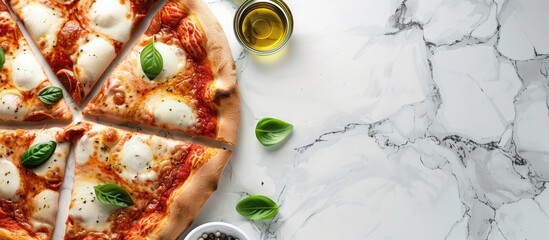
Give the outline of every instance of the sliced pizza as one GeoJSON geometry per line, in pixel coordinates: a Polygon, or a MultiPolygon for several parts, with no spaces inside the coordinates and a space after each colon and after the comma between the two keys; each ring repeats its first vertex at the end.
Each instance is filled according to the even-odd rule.
{"type": "Polygon", "coordinates": [[[46,119],[70,119],[72,114],[62,97],[62,91],[59,87],[54,87],[48,79],[16,23],[10,14],[6,6],[0,2],[0,66],[1,70],[0,75],[0,120],[23,121],[38,121],[46,119]]]}
{"type": "Polygon", "coordinates": [[[51,128],[42,130],[0,130],[0,239],[51,239],[55,222],[61,185],[64,177],[66,160],[69,152],[70,143],[65,141],[64,130],[59,128],[51,128]]]}
{"type": "Polygon", "coordinates": [[[148,29],[126,57],[114,70],[92,101],[86,107],[82,113],[157,126],[166,129],[181,130],[190,134],[212,138],[235,145],[237,140],[240,118],[240,105],[236,79],[235,67],[227,40],[221,27],[204,3],[197,0],[169,0],[152,20],[148,29]]]}
{"type": "Polygon", "coordinates": [[[190,224],[212,192],[216,190],[220,176],[231,154],[228,150],[206,147],[160,137],[138,133],[86,122],[81,122],[67,128],[67,137],[75,142],[74,156],[75,160],[75,176],[68,218],[66,222],[65,239],[176,239],[190,224]]]}
{"type": "Polygon", "coordinates": [[[22,21],[54,72],[71,95],[75,102],[80,103],[91,90],[99,78],[119,52],[122,46],[130,37],[132,31],[156,0],[121,0],[117,1],[107,0],[7,0],[15,12],[22,21]]]}

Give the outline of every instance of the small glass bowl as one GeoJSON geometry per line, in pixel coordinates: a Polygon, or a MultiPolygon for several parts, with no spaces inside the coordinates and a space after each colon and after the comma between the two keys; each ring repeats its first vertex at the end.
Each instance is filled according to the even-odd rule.
{"type": "Polygon", "coordinates": [[[236,37],[238,41],[244,48],[253,53],[259,55],[270,55],[282,49],[286,45],[290,38],[292,34],[293,30],[293,17],[291,12],[285,2],[281,0],[246,0],[241,4],[236,13],[233,24],[234,24],[234,30],[236,37]],[[275,8],[282,13],[287,25],[284,38],[277,46],[272,49],[266,50],[261,50],[255,49],[248,45],[242,33],[241,28],[241,22],[245,16],[244,15],[249,8],[253,7],[257,4],[261,4],[263,3],[267,3],[271,5],[275,8]]]}

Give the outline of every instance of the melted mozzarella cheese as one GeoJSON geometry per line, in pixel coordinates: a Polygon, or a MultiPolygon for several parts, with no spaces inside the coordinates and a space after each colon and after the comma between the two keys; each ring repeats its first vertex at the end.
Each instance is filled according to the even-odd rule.
{"type": "Polygon", "coordinates": [[[21,184],[19,172],[18,168],[10,161],[5,159],[0,159],[0,197],[13,200],[16,198],[16,193],[19,188],[21,184]]]}
{"type": "Polygon", "coordinates": [[[89,134],[84,134],[78,141],[75,147],[74,151],[75,157],[75,161],[77,165],[82,165],[88,162],[89,159],[95,149],[93,143],[92,139],[87,135],[89,134]]]}
{"type": "Polygon", "coordinates": [[[89,11],[90,26],[99,32],[106,35],[115,40],[122,42],[126,42],[129,38],[134,18],[129,1],[96,0],[89,11]]]}
{"type": "Polygon", "coordinates": [[[149,145],[145,143],[146,139],[142,139],[138,136],[133,136],[132,138],[125,142],[121,151],[121,162],[123,168],[121,174],[122,177],[129,181],[136,180],[142,181],[151,180],[156,180],[158,176],[152,169],[153,165],[153,156],[152,151],[149,145]]]}
{"type": "Polygon", "coordinates": [[[91,182],[91,181],[78,180],[75,183],[72,195],[71,206],[69,213],[73,220],[78,223],[87,230],[92,231],[102,231],[108,228],[107,221],[109,217],[118,207],[106,204],[100,203],[96,198],[95,192],[93,187],[96,185],[100,185],[100,183],[91,182]]]}
{"type": "Polygon", "coordinates": [[[90,134],[100,133],[104,132],[107,128],[108,127],[102,126],[104,125],[94,124],[90,130],[87,132],[90,134]]]}
{"type": "Polygon", "coordinates": [[[84,88],[85,94],[89,92],[95,83],[116,56],[115,49],[113,45],[108,41],[100,37],[88,36],[89,41],[82,45],[77,52],[77,57],[75,71],[77,78],[84,83],[84,88]]]}
{"type": "Polygon", "coordinates": [[[148,144],[144,143],[140,140],[138,136],[135,136],[125,142],[122,151],[122,162],[126,167],[129,170],[137,173],[141,173],[146,171],[147,167],[149,167],[152,160],[152,152],[148,144]]]}
{"type": "Polygon", "coordinates": [[[0,92],[0,119],[13,120],[21,119],[21,118],[24,113],[22,106],[22,102],[20,93],[14,90],[4,90],[0,92]]]}
{"type": "Polygon", "coordinates": [[[169,96],[161,96],[154,95],[146,101],[147,110],[154,115],[155,125],[163,127],[173,128],[178,129],[188,129],[192,127],[196,124],[198,116],[196,112],[187,104],[183,100],[179,99],[169,96]]]}
{"type": "Polygon", "coordinates": [[[45,224],[49,225],[53,225],[55,220],[56,214],[58,208],[57,201],[59,197],[59,193],[48,189],[46,189],[36,195],[33,199],[34,210],[33,217],[33,224],[35,229],[40,227],[45,224]]]}
{"type": "Polygon", "coordinates": [[[43,71],[40,65],[30,50],[25,48],[24,50],[20,50],[16,53],[11,66],[11,77],[15,86],[19,89],[25,91],[30,90],[35,88],[42,82],[46,80],[46,76],[43,71]]]}
{"type": "MultiPolygon", "coordinates": [[[[154,46],[158,51],[161,55],[163,60],[163,68],[159,75],[153,81],[159,82],[163,82],[169,79],[185,68],[186,64],[186,54],[184,50],[176,46],[172,45],[168,45],[163,43],[155,42],[154,46]]],[[[139,72],[137,73],[141,76],[144,76],[144,80],[150,82],[150,79],[145,75],[143,70],[141,66],[140,56],[142,49],[139,49],[137,57],[137,62],[138,66],[136,68],[139,72]]]]}
{"type": "Polygon", "coordinates": [[[39,45],[44,44],[44,50],[49,53],[57,40],[57,34],[61,28],[65,21],[62,17],[61,12],[53,8],[37,2],[32,2],[22,7],[22,18],[25,23],[25,25],[29,32],[35,42],[39,43],[39,45]]]}
{"type": "Polygon", "coordinates": [[[96,158],[101,161],[106,161],[110,155],[110,151],[100,150],[104,146],[101,142],[100,139],[107,128],[101,125],[95,124],[89,131],[80,138],[74,147],[74,153],[75,161],[77,165],[83,165],[87,163],[92,156],[96,158]]]}
{"type": "Polygon", "coordinates": [[[62,129],[60,128],[54,127],[56,128],[51,128],[47,130],[43,130],[36,134],[36,135],[33,141],[32,145],[46,142],[51,141],[56,141],[56,133],[62,129]]]}
{"type": "MultiPolygon", "coordinates": [[[[69,151],[70,144],[65,142],[66,143],[57,143],[57,147],[52,155],[46,162],[35,168],[32,170],[39,176],[45,177],[50,171],[55,171],[63,173],[64,167],[65,160],[69,151]]],[[[37,134],[32,144],[33,145],[42,143],[50,141],[56,141],[55,136],[58,131],[62,129],[59,128],[52,128],[54,129],[44,130],[37,134]]]]}

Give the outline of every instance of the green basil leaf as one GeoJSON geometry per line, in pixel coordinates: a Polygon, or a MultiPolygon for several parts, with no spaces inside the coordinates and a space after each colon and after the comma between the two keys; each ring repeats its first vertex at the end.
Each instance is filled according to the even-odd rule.
{"type": "Polygon", "coordinates": [[[32,146],[24,152],[21,158],[21,162],[24,167],[30,168],[34,168],[39,166],[48,160],[53,154],[58,144],[54,141],[44,142],[45,143],[36,144],[32,146]]]}
{"type": "Polygon", "coordinates": [[[116,184],[112,183],[108,183],[102,185],[94,186],[95,195],[100,202],[106,204],[122,207],[126,207],[134,205],[134,203],[130,195],[122,188],[116,184]]]}
{"type": "Polygon", "coordinates": [[[264,196],[258,195],[255,195],[244,198],[236,205],[236,211],[242,216],[252,220],[263,220],[273,218],[277,214],[279,207],[276,203],[269,198],[264,196]]]}
{"type": "Polygon", "coordinates": [[[262,118],[256,126],[255,132],[256,136],[260,143],[266,146],[271,146],[280,142],[285,139],[289,136],[293,129],[293,125],[278,119],[270,118],[262,118]]]}
{"type": "Polygon", "coordinates": [[[155,48],[154,43],[154,38],[152,42],[145,47],[142,51],[140,55],[140,60],[143,71],[148,78],[152,80],[158,76],[161,72],[163,68],[163,59],[159,51],[155,48]]]}
{"type": "Polygon", "coordinates": [[[5,62],[5,54],[2,47],[0,47],[0,69],[2,68],[5,62]]]}
{"type": "Polygon", "coordinates": [[[44,88],[39,92],[38,97],[43,103],[48,105],[52,105],[56,103],[61,100],[63,96],[62,89],[58,87],[54,86],[44,88]]]}

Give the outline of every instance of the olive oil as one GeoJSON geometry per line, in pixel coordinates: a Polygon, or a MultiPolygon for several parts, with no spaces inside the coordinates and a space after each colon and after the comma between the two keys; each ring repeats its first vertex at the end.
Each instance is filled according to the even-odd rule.
{"type": "Polygon", "coordinates": [[[244,47],[253,52],[259,54],[267,54],[274,53],[285,45],[288,40],[292,30],[293,24],[293,20],[289,11],[284,3],[278,0],[267,1],[265,0],[249,0],[242,5],[235,17],[235,32],[238,39],[244,47]]]}

